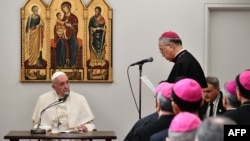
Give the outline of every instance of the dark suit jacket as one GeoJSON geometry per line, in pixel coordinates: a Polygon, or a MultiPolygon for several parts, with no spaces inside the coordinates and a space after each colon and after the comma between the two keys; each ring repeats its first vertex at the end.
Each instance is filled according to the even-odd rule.
{"type": "Polygon", "coordinates": [[[150,123],[143,127],[137,130],[134,137],[132,141],[148,141],[150,140],[150,136],[153,135],[153,134],[165,129],[169,128],[171,122],[175,115],[174,114],[172,115],[164,115],[160,116],[158,120],[150,123]]]}
{"type": "Polygon", "coordinates": [[[168,129],[169,128],[165,129],[152,135],[151,134],[150,141],[165,141],[166,139],[167,136],[168,138],[168,129]]]}
{"type": "MultiPolygon", "coordinates": [[[[220,96],[217,109],[216,111],[216,115],[222,115],[226,110],[223,106],[223,101],[222,103],[223,96],[222,92],[220,92],[220,96]]],[[[206,112],[208,108],[209,103],[207,102],[205,102],[203,106],[200,108],[199,113],[200,118],[203,119],[206,117],[206,112]]]]}
{"type": "Polygon", "coordinates": [[[234,120],[237,124],[242,125],[250,125],[250,101],[243,103],[241,106],[234,110],[229,111],[224,113],[223,116],[229,117],[230,118],[234,120]]]}
{"type": "Polygon", "coordinates": [[[126,136],[124,140],[125,141],[132,141],[134,137],[135,132],[137,132],[137,130],[145,126],[150,123],[155,121],[158,120],[158,114],[159,113],[155,112],[138,120],[134,125],[126,136]]]}

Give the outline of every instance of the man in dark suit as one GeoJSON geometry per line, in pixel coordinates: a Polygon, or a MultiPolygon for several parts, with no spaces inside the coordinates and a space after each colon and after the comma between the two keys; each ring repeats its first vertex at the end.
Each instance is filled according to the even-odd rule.
{"type": "Polygon", "coordinates": [[[172,108],[171,99],[170,100],[171,96],[172,89],[174,85],[173,83],[164,82],[163,88],[162,88],[160,93],[157,96],[157,100],[158,104],[157,111],[159,111],[159,115],[158,120],[155,121],[150,123],[143,127],[137,130],[134,137],[132,141],[149,141],[151,135],[167,128],[168,128],[171,122],[175,115],[172,108]]]}
{"type": "Polygon", "coordinates": [[[155,133],[168,127],[174,116],[174,114],[172,110],[171,99],[170,100],[172,88],[174,84],[166,82],[161,82],[163,83],[158,84],[155,94],[155,102],[156,112],[137,121],[135,124],[126,136],[124,140],[125,141],[148,141],[150,136],[151,135],[155,133]]]}
{"type": "MultiPolygon", "coordinates": [[[[189,112],[197,115],[198,117],[199,110],[202,103],[203,98],[202,97],[202,89],[198,82],[196,80],[188,78],[182,78],[176,82],[174,87],[173,88],[171,96],[172,98],[172,104],[174,113],[177,114],[181,112],[189,112]]],[[[168,129],[169,128],[165,129],[152,135],[151,134],[150,141],[165,141],[166,137],[168,137],[168,129]]],[[[186,120],[186,121],[190,122],[187,120],[186,120]]]]}
{"type": "Polygon", "coordinates": [[[246,70],[237,75],[236,79],[236,83],[237,87],[236,90],[237,96],[241,103],[240,107],[237,108],[237,109],[229,111],[222,115],[230,118],[234,120],[237,124],[242,125],[250,125],[250,105],[250,70],[246,70]]]}
{"type": "Polygon", "coordinates": [[[201,118],[203,119],[207,117],[214,117],[214,116],[223,114],[226,110],[223,106],[223,95],[220,89],[219,82],[218,78],[213,76],[207,76],[206,79],[208,87],[207,88],[203,88],[203,92],[204,104],[201,108],[199,113],[201,118]]]}

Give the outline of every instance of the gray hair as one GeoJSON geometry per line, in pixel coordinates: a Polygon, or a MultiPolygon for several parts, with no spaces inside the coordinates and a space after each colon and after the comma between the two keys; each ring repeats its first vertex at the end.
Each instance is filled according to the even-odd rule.
{"type": "Polygon", "coordinates": [[[203,120],[203,121],[198,129],[195,137],[195,141],[224,141],[224,125],[236,125],[236,122],[231,119],[227,117],[218,116],[216,117],[209,117],[203,120]]]}
{"type": "Polygon", "coordinates": [[[193,141],[195,138],[195,134],[196,136],[197,129],[195,129],[190,131],[184,132],[174,132],[169,130],[168,133],[169,131],[168,135],[169,134],[168,136],[170,140],[171,141],[193,141]]]}
{"type": "Polygon", "coordinates": [[[159,40],[159,44],[164,46],[168,44],[170,42],[170,38],[160,37],[159,40]]]}
{"type": "Polygon", "coordinates": [[[240,106],[241,104],[237,97],[237,95],[234,95],[230,93],[224,88],[223,97],[225,97],[225,98],[230,106],[234,108],[236,108],[240,106]]]}
{"type": "Polygon", "coordinates": [[[173,112],[172,106],[172,102],[170,98],[167,98],[162,95],[161,92],[157,95],[157,101],[159,102],[160,108],[163,112],[164,111],[173,112]]]}
{"type": "Polygon", "coordinates": [[[216,88],[219,88],[220,87],[219,83],[219,79],[217,77],[211,76],[207,76],[206,78],[206,82],[212,85],[216,88]]]}
{"type": "Polygon", "coordinates": [[[168,44],[170,42],[174,43],[175,44],[182,45],[182,40],[179,38],[172,38],[164,37],[160,37],[159,40],[159,44],[164,46],[168,44]]]}

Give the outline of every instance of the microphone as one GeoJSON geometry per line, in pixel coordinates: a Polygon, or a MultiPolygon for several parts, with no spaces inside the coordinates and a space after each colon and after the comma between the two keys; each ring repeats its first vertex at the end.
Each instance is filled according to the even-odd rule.
{"type": "Polygon", "coordinates": [[[62,98],[60,98],[56,101],[52,103],[45,108],[40,112],[40,116],[38,124],[36,129],[31,129],[31,134],[46,134],[46,130],[44,129],[39,128],[41,123],[41,119],[44,112],[48,109],[59,104],[64,103],[67,99],[69,95],[69,92],[65,92],[67,93],[64,93],[64,97],[62,98]]]}
{"type": "Polygon", "coordinates": [[[154,58],[150,57],[146,59],[144,59],[142,60],[134,63],[129,66],[139,65],[143,64],[147,62],[152,62],[154,60],[152,59],[154,58]]]}
{"type": "Polygon", "coordinates": [[[69,93],[67,91],[65,94],[64,92],[64,97],[59,99],[58,101],[60,102],[61,101],[65,102],[67,99],[69,95],[69,93]]]}

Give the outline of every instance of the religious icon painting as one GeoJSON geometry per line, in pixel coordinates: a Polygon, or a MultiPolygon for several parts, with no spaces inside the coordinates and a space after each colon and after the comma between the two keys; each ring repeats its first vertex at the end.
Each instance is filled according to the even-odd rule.
{"type": "Polygon", "coordinates": [[[112,69],[112,9],[105,0],[90,0],[88,4],[84,4],[81,0],[53,0],[48,4],[41,0],[28,0],[21,9],[21,32],[22,36],[21,40],[21,82],[47,82],[51,81],[51,75],[58,70],[63,71],[68,75],[70,82],[113,82],[112,69]]]}

